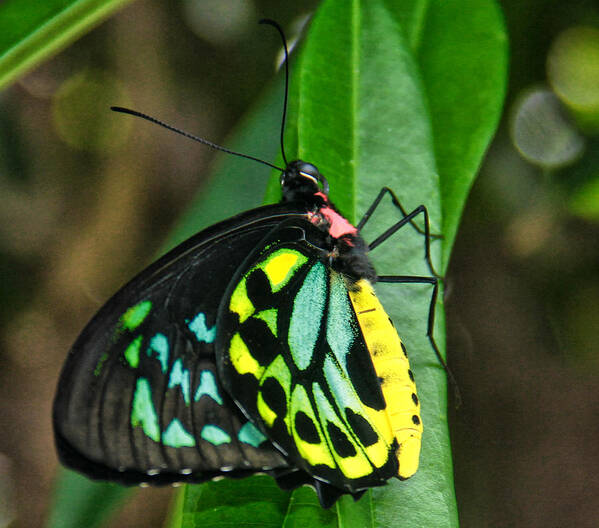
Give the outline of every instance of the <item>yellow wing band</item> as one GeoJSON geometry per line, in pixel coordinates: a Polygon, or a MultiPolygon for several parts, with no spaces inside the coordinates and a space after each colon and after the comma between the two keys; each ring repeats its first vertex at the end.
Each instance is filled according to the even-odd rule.
{"type": "Polygon", "coordinates": [[[376,373],[381,381],[381,388],[386,404],[385,410],[394,436],[398,444],[397,456],[399,468],[398,477],[404,479],[408,478],[414,474],[418,467],[422,433],[422,424],[420,416],[420,405],[405,349],[393,325],[377,297],[369,281],[363,279],[354,284],[354,290],[348,292],[376,373]]]}

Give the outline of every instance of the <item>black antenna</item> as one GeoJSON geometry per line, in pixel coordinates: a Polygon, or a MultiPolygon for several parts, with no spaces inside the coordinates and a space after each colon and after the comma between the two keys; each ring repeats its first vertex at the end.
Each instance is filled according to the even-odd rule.
{"type": "Polygon", "coordinates": [[[284,134],[287,110],[288,100],[289,70],[288,62],[289,60],[289,56],[287,43],[285,35],[280,25],[272,19],[263,19],[258,22],[261,24],[267,24],[273,26],[279,33],[281,37],[284,49],[285,79],[285,86],[284,99],[283,112],[280,135],[281,152],[286,167],[288,163],[285,153],[284,144],[284,134]]]}
{"type": "MultiPolygon", "coordinates": [[[[175,127],[144,113],[134,110],[117,106],[111,106],[111,110],[141,118],[198,142],[199,142],[213,149],[218,150],[233,155],[259,162],[281,172],[286,172],[284,169],[258,158],[231,150],[200,137],[189,133],[175,127]]],[[[282,121],[280,135],[281,152],[286,167],[288,164],[284,147],[284,134],[287,110],[288,100],[289,70],[288,62],[289,56],[287,43],[285,35],[279,24],[273,20],[269,19],[262,19],[258,23],[272,25],[279,33],[281,37],[284,49],[285,61],[285,88],[282,121]]]]}
{"type": "Polygon", "coordinates": [[[208,146],[213,149],[225,152],[229,154],[259,162],[283,173],[285,170],[275,165],[258,158],[231,150],[214,143],[198,136],[189,133],[168,124],[144,113],[123,107],[111,106],[111,110],[141,118],[179,134],[208,146]]]}

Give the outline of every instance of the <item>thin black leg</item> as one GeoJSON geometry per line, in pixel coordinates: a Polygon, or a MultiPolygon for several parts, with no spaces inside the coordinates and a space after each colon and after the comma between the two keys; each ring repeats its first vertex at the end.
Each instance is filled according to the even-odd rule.
{"type": "Polygon", "coordinates": [[[449,383],[453,386],[456,407],[461,406],[461,395],[456,380],[440,352],[433,335],[434,329],[435,313],[436,301],[438,296],[439,286],[439,281],[437,277],[414,276],[403,276],[396,275],[392,276],[379,276],[376,282],[389,283],[394,283],[429,284],[433,286],[429,308],[427,328],[427,337],[440,363],[446,372],[448,377],[449,383]]]}
{"type": "Polygon", "coordinates": [[[403,218],[368,245],[370,252],[385,241],[396,232],[408,223],[420,234],[424,235],[425,253],[425,258],[428,266],[431,272],[435,277],[442,278],[435,270],[430,257],[430,238],[442,238],[442,235],[435,235],[430,233],[430,225],[428,212],[425,206],[421,205],[408,214],[397,197],[391,189],[387,187],[383,187],[360,221],[357,226],[358,232],[362,229],[368,221],[382,200],[385,194],[389,194],[393,203],[401,212],[403,218]],[[414,222],[414,218],[420,214],[424,215],[424,231],[414,222]]]}
{"type": "Polygon", "coordinates": [[[421,205],[408,214],[398,222],[392,226],[379,236],[372,242],[368,244],[369,251],[371,251],[384,242],[396,232],[407,224],[412,222],[413,218],[420,214],[424,214],[425,224],[424,238],[425,254],[425,258],[428,266],[433,276],[441,278],[434,268],[431,260],[430,249],[430,232],[428,211],[424,205],[421,205]]]}
{"type": "MultiPolygon", "coordinates": [[[[399,209],[404,218],[409,215],[393,191],[387,187],[383,187],[360,221],[357,226],[358,231],[361,230],[370,218],[380,203],[385,194],[389,194],[392,200],[393,205],[399,209]]],[[[409,220],[411,225],[419,234],[425,235],[425,233],[413,220],[409,220]]],[[[434,238],[442,238],[442,235],[432,234],[429,233],[429,237],[434,238]]]]}

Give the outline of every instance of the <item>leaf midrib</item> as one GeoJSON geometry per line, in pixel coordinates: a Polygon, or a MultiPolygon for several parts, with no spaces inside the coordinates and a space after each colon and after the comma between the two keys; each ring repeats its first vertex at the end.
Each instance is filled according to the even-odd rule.
{"type": "Polygon", "coordinates": [[[413,11],[411,19],[412,19],[410,26],[409,26],[412,30],[408,37],[408,41],[413,52],[416,53],[420,47],[424,30],[426,18],[430,4],[430,0],[421,0],[416,2],[413,11]]]}
{"type": "Polygon", "coordinates": [[[353,173],[351,181],[351,216],[350,220],[355,223],[357,219],[357,175],[359,171],[358,165],[359,139],[357,132],[358,128],[358,97],[360,66],[359,59],[359,44],[360,18],[359,16],[360,8],[359,4],[360,0],[353,0],[352,5],[352,41],[351,88],[352,119],[353,123],[351,132],[352,136],[352,161],[351,165],[353,173]]]}

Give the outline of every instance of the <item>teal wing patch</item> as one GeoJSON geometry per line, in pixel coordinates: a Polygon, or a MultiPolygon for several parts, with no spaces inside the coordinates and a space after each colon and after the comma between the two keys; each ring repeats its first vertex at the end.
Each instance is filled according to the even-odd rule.
{"type": "MultiPolygon", "coordinates": [[[[54,426],[59,455],[65,464],[93,477],[114,480],[130,484],[144,482],[160,484],[182,481],[198,482],[222,475],[243,476],[276,468],[289,468],[287,463],[262,432],[252,425],[222,387],[218,378],[214,346],[218,305],[235,271],[272,228],[271,221],[264,226],[236,233],[234,225],[217,239],[212,235],[200,235],[181,246],[134,279],[110,300],[85,329],[73,347],[63,370],[54,405],[54,426]]],[[[261,316],[266,325],[276,326],[276,314],[265,310],[261,316]]],[[[280,277],[281,288],[285,283],[285,277],[280,277]]]]}

